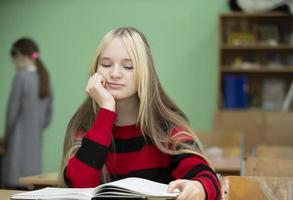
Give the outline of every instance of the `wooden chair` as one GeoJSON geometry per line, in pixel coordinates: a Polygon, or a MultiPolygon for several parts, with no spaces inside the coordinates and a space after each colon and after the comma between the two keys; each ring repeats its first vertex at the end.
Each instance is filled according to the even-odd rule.
{"type": "Polygon", "coordinates": [[[199,133],[197,134],[199,138],[205,149],[216,147],[220,148],[222,151],[224,157],[232,157],[236,156],[238,157],[242,155],[243,143],[243,136],[241,132],[237,131],[231,131],[227,132],[221,131],[213,131],[215,132],[207,133],[199,133]]]}
{"type": "Polygon", "coordinates": [[[256,151],[255,153],[256,157],[275,158],[280,159],[293,159],[293,147],[291,146],[287,146],[265,145],[259,145],[258,147],[257,145],[256,151]]]}
{"type": "Polygon", "coordinates": [[[243,132],[244,140],[244,151],[247,156],[260,144],[288,146],[293,146],[293,125],[292,121],[293,117],[293,112],[286,112],[254,111],[241,111],[228,110],[224,111],[219,111],[215,113],[213,123],[213,130],[218,131],[239,131],[243,132]]]}
{"type": "Polygon", "coordinates": [[[240,175],[240,166],[242,155],[242,147],[243,141],[241,132],[213,132],[211,133],[201,133],[197,134],[199,138],[205,149],[204,153],[209,160],[213,167],[215,168],[216,172],[222,175],[240,175]]]}
{"type": "Polygon", "coordinates": [[[264,143],[270,145],[272,145],[293,146],[293,112],[266,112],[265,119],[265,129],[266,135],[265,133],[264,143]]]}
{"type": "Polygon", "coordinates": [[[244,154],[250,154],[256,146],[264,141],[264,129],[263,131],[264,123],[264,116],[263,112],[257,111],[249,111],[245,112],[241,111],[220,111],[215,113],[213,123],[213,131],[219,131],[228,132],[239,131],[243,133],[244,147],[244,154]]]}
{"type": "Polygon", "coordinates": [[[247,157],[243,163],[244,166],[241,169],[241,174],[245,176],[267,176],[286,177],[293,177],[293,160],[283,159],[276,159],[257,157],[247,157]]]}
{"type": "Polygon", "coordinates": [[[293,200],[293,177],[270,177],[252,176],[254,177],[246,176],[227,176],[222,178],[221,182],[222,188],[222,200],[293,200]]]}

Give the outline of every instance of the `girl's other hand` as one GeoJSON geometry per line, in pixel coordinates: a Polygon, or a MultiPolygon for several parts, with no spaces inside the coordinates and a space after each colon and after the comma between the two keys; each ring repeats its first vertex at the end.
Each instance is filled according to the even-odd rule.
{"type": "Polygon", "coordinates": [[[175,190],[176,188],[180,190],[181,191],[180,195],[175,199],[177,200],[205,200],[205,193],[204,189],[202,185],[199,181],[195,181],[182,179],[178,179],[169,183],[168,192],[171,192],[175,190]]]}

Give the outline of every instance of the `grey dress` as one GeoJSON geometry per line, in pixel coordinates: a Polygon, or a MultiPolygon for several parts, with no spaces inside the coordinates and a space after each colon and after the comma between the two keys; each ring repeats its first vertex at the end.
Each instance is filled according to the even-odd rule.
{"type": "Polygon", "coordinates": [[[18,70],[15,75],[9,100],[7,109],[5,133],[8,148],[2,162],[2,183],[7,186],[21,186],[18,181],[20,177],[38,174],[41,172],[42,140],[42,132],[50,124],[52,113],[52,90],[50,86],[50,95],[42,100],[38,96],[38,75],[36,71],[18,70]]]}

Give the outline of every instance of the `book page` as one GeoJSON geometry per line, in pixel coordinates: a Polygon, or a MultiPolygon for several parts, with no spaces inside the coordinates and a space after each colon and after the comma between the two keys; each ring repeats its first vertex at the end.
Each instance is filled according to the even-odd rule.
{"type": "Polygon", "coordinates": [[[19,193],[12,196],[11,199],[71,199],[90,200],[91,198],[91,194],[94,188],[54,188],[48,187],[43,189],[27,192],[19,193]]]}
{"type": "Polygon", "coordinates": [[[134,178],[128,178],[108,183],[102,185],[96,188],[95,192],[96,194],[103,189],[103,187],[107,186],[107,190],[110,186],[118,187],[133,191],[139,194],[142,194],[148,196],[168,197],[175,197],[179,194],[179,190],[175,190],[175,192],[171,193],[167,192],[168,185],[148,180],[140,178],[136,178],[132,177],[134,178]]]}

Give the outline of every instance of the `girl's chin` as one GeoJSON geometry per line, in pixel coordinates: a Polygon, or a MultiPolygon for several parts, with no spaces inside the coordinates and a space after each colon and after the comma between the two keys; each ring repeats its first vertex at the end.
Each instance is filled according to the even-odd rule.
{"type": "Polygon", "coordinates": [[[121,96],[114,96],[113,94],[113,96],[115,100],[115,101],[124,100],[122,99],[127,99],[127,97],[121,96]]]}
{"type": "Polygon", "coordinates": [[[117,94],[111,93],[113,97],[115,100],[115,101],[129,99],[134,96],[132,95],[127,95],[117,94]]]}
{"type": "Polygon", "coordinates": [[[112,95],[115,100],[121,100],[127,98],[126,96],[120,94],[114,93],[116,92],[111,92],[112,95]]]}

